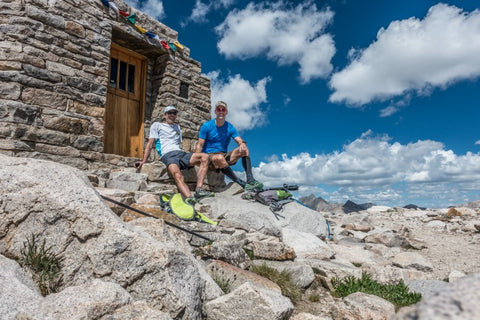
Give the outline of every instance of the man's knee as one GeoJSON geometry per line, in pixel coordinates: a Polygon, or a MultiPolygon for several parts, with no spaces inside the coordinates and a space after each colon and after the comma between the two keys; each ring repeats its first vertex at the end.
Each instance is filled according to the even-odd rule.
{"type": "Polygon", "coordinates": [[[211,160],[212,162],[216,168],[220,168],[224,167],[228,164],[225,159],[223,155],[222,154],[218,154],[213,156],[212,155],[211,160]]]}
{"type": "Polygon", "coordinates": [[[236,158],[242,158],[246,156],[249,156],[249,152],[248,148],[246,148],[242,150],[239,148],[237,148],[233,150],[232,155],[233,156],[236,158]]]}
{"type": "Polygon", "coordinates": [[[209,155],[205,153],[201,153],[200,156],[200,162],[203,164],[208,164],[209,160],[209,155]]]}

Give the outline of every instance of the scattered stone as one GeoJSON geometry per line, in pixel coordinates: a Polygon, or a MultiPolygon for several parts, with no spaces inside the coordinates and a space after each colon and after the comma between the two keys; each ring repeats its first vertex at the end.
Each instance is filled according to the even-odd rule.
{"type": "Polygon", "coordinates": [[[282,262],[278,261],[260,260],[253,260],[252,265],[256,266],[260,266],[264,264],[281,272],[285,271],[291,275],[292,280],[294,284],[302,288],[306,288],[314,281],[315,277],[314,273],[311,267],[303,263],[298,262],[294,261],[286,261],[282,262]]]}
{"type": "Polygon", "coordinates": [[[383,228],[376,228],[371,231],[365,236],[364,241],[367,243],[378,243],[383,244],[389,247],[401,247],[406,243],[405,238],[401,236],[389,229],[383,228]]]}
{"type": "Polygon", "coordinates": [[[338,304],[333,313],[333,318],[336,319],[375,320],[379,320],[388,319],[395,314],[395,308],[393,304],[377,296],[360,292],[356,292],[347,296],[343,300],[343,306],[338,304]]]}
{"type": "Polygon", "coordinates": [[[289,246],[283,242],[277,241],[253,241],[247,246],[253,252],[253,256],[257,259],[264,259],[281,261],[290,260],[294,260],[296,256],[294,249],[289,246]]]}
{"type": "Polygon", "coordinates": [[[281,290],[279,286],[273,282],[265,278],[254,273],[234,266],[219,260],[215,260],[207,266],[206,270],[214,280],[216,279],[228,284],[230,291],[234,290],[242,285],[247,282],[253,283],[258,287],[263,287],[270,290],[281,292],[281,290]]]}
{"type": "Polygon", "coordinates": [[[452,270],[449,275],[448,278],[448,282],[451,283],[458,280],[458,279],[462,278],[466,276],[466,274],[460,271],[456,270],[452,270]]]}
{"type": "Polygon", "coordinates": [[[283,242],[287,245],[293,248],[298,258],[327,259],[333,258],[336,252],[326,243],[317,237],[309,233],[297,231],[289,228],[285,228],[282,230],[283,236],[283,242]]]}
{"type": "Polygon", "coordinates": [[[430,271],[433,269],[433,265],[428,261],[421,255],[417,253],[413,252],[402,252],[394,256],[392,264],[401,268],[413,268],[422,271],[430,271]]]}
{"type": "Polygon", "coordinates": [[[230,293],[207,303],[205,307],[208,320],[236,320],[240,317],[246,319],[273,320],[277,320],[288,319],[293,311],[294,307],[290,300],[282,295],[278,292],[255,286],[248,282],[242,285],[230,293]]]}

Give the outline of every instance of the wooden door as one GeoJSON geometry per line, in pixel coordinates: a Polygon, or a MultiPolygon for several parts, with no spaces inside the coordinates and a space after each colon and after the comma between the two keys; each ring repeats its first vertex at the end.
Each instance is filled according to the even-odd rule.
{"type": "Polygon", "coordinates": [[[146,58],[140,55],[112,43],[111,50],[109,81],[105,117],[104,152],[131,157],[143,158],[144,128],[144,112],[145,90],[146,66],[146,58]]]}

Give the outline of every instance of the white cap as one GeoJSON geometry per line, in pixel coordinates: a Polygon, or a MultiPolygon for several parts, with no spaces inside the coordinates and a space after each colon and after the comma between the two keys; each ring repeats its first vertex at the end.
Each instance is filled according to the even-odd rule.
{"type": "Polygon", "coordinates": [[[220,101],[216,102],[215,106],[216,108],[220,106],[225,106],[223,107],[227,108],[227,103],[223,101],[220,101]]]}
{"type": "Polygon", "coordinates": [[[178,112],[178,109],[176,107],[169,105],[171,106],[167,106],[164,110],[164,114],[168,112],[173,110],[178,112]]]}

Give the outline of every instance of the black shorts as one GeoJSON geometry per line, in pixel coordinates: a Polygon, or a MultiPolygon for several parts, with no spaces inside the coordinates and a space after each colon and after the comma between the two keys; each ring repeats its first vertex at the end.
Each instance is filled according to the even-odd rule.
{"type": "Polygon", "coordinates": [[[178,150],[174,151],[172,151],[162,156],[160,160],[165,164],[167,168],[171,164],[175,164],[182,170],[192,167],[190,165],[190,160],[193,154],[194,153],[188,153],[184,151],[178,150]]]}

